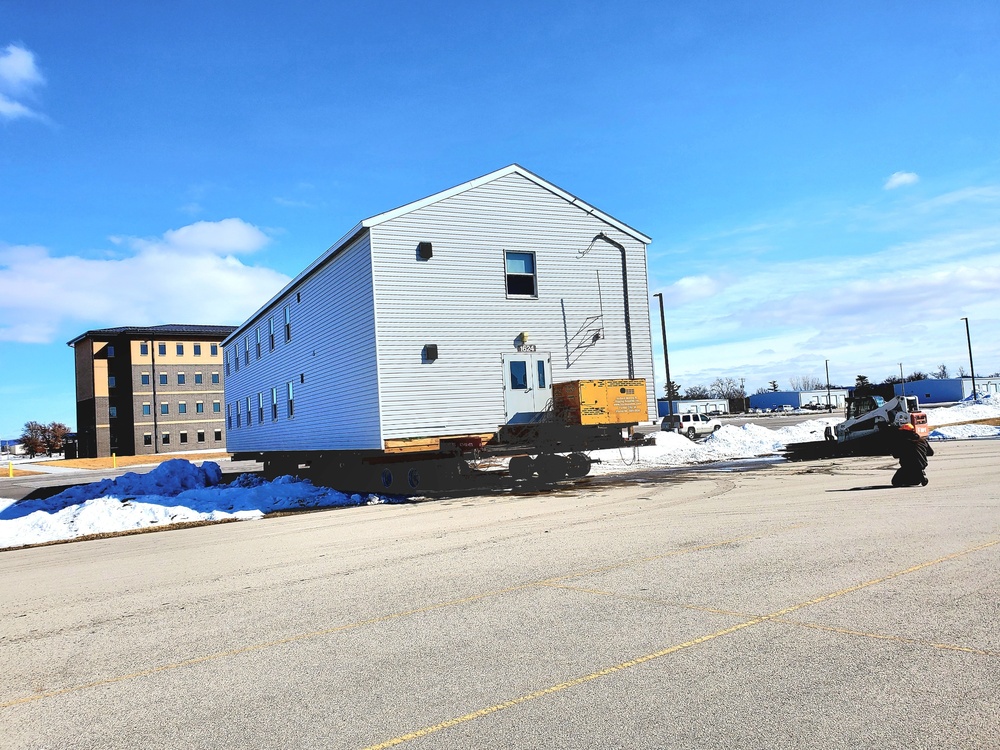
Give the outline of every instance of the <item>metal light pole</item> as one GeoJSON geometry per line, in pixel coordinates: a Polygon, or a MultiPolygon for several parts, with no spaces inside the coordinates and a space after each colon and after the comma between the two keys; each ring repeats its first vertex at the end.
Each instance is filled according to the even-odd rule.
{"type": "Polygon", "coordinates": [[[661,329],[665,363],[666,385],[666,394],[668,402],[668,415],[669,419],[668,424],[673,425],[673,400],[671,392],[671,384],[667,340],[665,325],[665,319],[663,297],[662,293],[656,293],[653,295],[659,299],[659,307],[661,322],[661,329]]]}
{"type": "Polygon", "coordinates": [[[828,413],[832,412],[831,393],[831,387],[829,373],[829,360],[826,358],[825,363],[826,379],[827,399],[828,413]]]}
{"type": "Polygon", "coordinates": [[[974,401],[977,397],[977,392],[976,385],[971,342],[971,338],[969,330],[969,322],[967,317],[962,317],[961,320],[965,321],[966,332],[970,363],[970,368],[972,380],[972,395],[974,401]]]}
{"type": "Polygon", "coordinates": [[[905,381],[903,373],[903,364],[899,363],[901,383],[901,396],[905,396],[905,381]]]}

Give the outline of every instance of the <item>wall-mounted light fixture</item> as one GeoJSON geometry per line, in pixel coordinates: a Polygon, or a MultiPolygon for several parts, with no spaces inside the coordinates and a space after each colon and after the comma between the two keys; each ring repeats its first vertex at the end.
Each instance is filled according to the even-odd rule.
{"type": "Polygon", "coordinates": [[[420,259],[425,260],[429,260],[433,255],[432,242],[420,242],[417,247],[417,254],[420,259]]]}

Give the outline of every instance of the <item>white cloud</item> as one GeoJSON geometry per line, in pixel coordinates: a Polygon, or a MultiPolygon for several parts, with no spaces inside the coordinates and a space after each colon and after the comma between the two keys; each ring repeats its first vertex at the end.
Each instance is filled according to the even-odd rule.
{"type": "Polygon", "coordinates": [[[46,81],[35,64],[34,53],[18,45],[10,44],[0,54],[0,118],[13,119],[28,117],[41,118],[41,115],[26,105],[21,100],[32,95],[36,87],[43,85],[46,81]]]}
{"type": "Polygon", "coordinates": [[[245,265],[235,255],[257,251],[269,241],[260,229],[237,218],[216,222],[200,222],[167,232],[158,239],[114,238],[120,246],[131,248],[127,256],[107,259],[51,255],[46,248],[37,246],[0,246],[0,339],[30,343],[50,343],[59,335],[78,333],[70,327],[81,329],[122,325],[151,325],[167,323],[238,324],[289,281],[288,277],[271,269],[245,265]]]}
{"type": "Polygon", "coordinates": [[[915,184],[919,181],[919,176],[913,172],[907,172],[899,171],[892,174],[885,183],[883,187],[886,190],[890,190],[904,186],[915,184]]]}

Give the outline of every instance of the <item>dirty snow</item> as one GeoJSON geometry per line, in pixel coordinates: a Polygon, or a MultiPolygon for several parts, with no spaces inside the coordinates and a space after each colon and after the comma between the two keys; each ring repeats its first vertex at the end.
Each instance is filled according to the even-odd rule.
{"type": "MultiPolygon", "coordinates": [[[[92,534],[121,531],[184,522],[258,518],[282,510],[367,505],[402,501],[398,498],[375,495],[349,495],[285,476],[269,482],[255,475],[244,475],[229,485],[221,484],[221,469],[209,460],[198,467],[183,459],[173,459],[146,474],[128,473],[121,477],[75,487],[47,499],[17,502],[0,499],[0,548],[74,538],[92,534]]],[[[825,427],[842,421],[840,417],[829,416],[775,429],[752,423],[741,426],[727,425],[704,439],[693,441],[676,433],[656,432],[654,446],[629,451],[609,450],[592,452],[594,474],[608,474],[741,460],[777,460],[785,444],[823,439],[825,427]]],[[[1000,399],[992,395],[977,402],[966,402],[944,408],[925,408],[929,424],[935,426],[930,439],[941,440],[1000,437],[1000,427],[984,425],[960,425],[955,423],[1000,417],[1000,399]]]]}

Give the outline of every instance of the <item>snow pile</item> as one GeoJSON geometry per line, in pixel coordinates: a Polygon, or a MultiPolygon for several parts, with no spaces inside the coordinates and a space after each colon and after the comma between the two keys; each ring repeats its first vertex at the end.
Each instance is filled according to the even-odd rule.
{"type": "Polygon", "coordinates": [[[928,425],[934,425],[953,424],[983,419],[1000,418],[1000,397],[996,394],[989,394],[976,401],[967,400],[950,407],[936,408],[923,408],[928,418],[928,425]]]}
{"type": "Polygon", "coordinates": [[[1000,426],[996,426],[975,424],[964,424],[960,425],[952,425],[940,426],[934,429],[929,436],[930,439],[950,440],[959,439],[986,438],[993,438],[1000,437],[1000,426]]]}
{"type": "Polygon", "coordinates": [[[349,495],[287,476],[269,482],[255,475],[243,475],[229,485],[220,485],[221,471],[217,463],[206,462],[200,468],[181,458],[165,462],[148,474],[129,473],[118,478],[70,488],[47,499],[16,502],[0,500],[0,548],[67,539],[93,534],[123,531],[176,523],[233,519],[255,519],[276,511],[363,505],[402,501],[398,499],[373,495],[349,495]]]}

